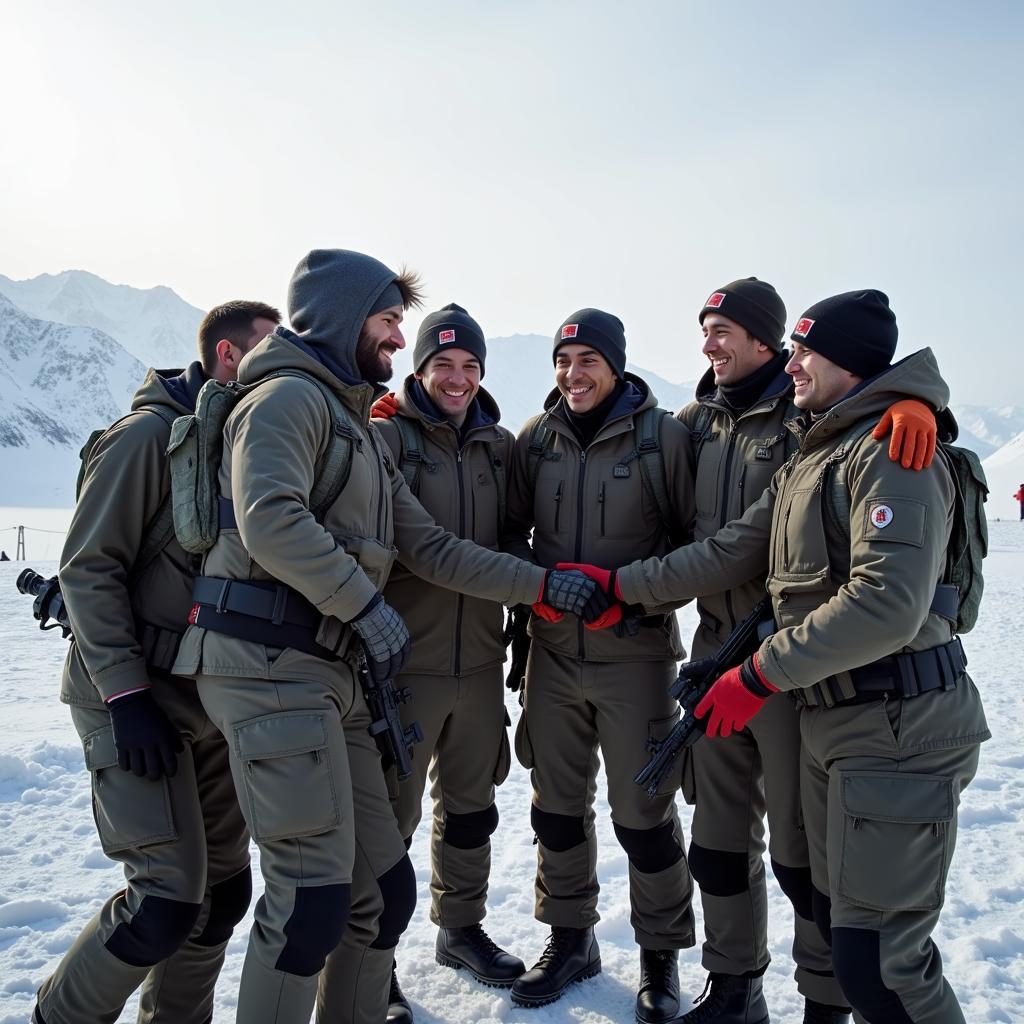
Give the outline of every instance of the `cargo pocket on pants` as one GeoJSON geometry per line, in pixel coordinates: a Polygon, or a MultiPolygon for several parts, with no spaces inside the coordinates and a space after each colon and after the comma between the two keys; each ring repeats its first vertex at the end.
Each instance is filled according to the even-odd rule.
{"type": "Polygon", "coordinates": [[[251,833],[256,842],[314,835],[327,831],[341,823],[340,805],[335,789],[325,714],[299,711],[265,716],[245,722],[234,729],[234,743],[243,778],[251,833]]]}
{"type": "Polygon", "coordinates": [[[505,781],[509,773],[511,765],[511,751],[508,731],[511,721],[507,711],[505,711],[500,734],[498,756],[494,771],[493,779],[494,785],[499,786],[505,781]]]}
{"type": "Polygon", "coordinates": [[[843,819],[841,858],[836,878],[838,895],[857,906],[884,911],[932,911],[941,905],[949,860],[950,826],[955,812],[952,779],[925,775],[872,772],[845,772],[840,775],[840,796],[843,819]]]}
{"type": "Polygon", "coordinates": [[[87,735],[83,742],[86,767],[91,775],[93,813],[103,852],[110,855],[123,851],[176,840],[178,836],[174,823],[167,778],[163,777],[154,781],[120,769],[112,729],[108,726],[87,735]]]}
{"type": "MultiPolygon", "coordinates": [[[[680,711],[678,710],[670,716],[648,721],[648,741],[645,749],[649,757],[657,750],[662,742],[666,739],[680,719],[680,711]]],[[[689,751],[684,749],[676,759],[671,769],[663,780],[657,791],[659,795],[673,794],[680,788],[683,780],[684,765],[689,759],[689,751]]]]}
{"type": "Polygon", "coordinates": [[[525,708],[521,711],[515,734],[514,747],[517,759],[522,766],[527,769],[532,769],[534,765],[534,752],[530,741],[527,723],[527,714],[525,708]]]}

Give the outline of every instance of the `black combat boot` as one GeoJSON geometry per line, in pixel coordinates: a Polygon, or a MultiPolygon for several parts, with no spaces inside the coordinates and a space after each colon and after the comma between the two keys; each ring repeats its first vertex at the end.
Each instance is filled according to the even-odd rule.
{"type": "Polygon", "coordinates": [[[760,976],[752,978],[715,973],[711,973],[703,993],[697,1000],[698,1005],[680,1019],[683,1024],[769,1024],[769,1014],[762,990],[762,980],[760,976]]]}
{"type": "Polygon", "coordinates": [[[651,950],[641,948],[641,977],[635,1012],[637,1024],[665,1024],[677,1018],[679,1007],[678,950],[651,950]]]}
{"type": "Polygon", "coordinates": [[[441,965],[457,969],[466,968],[479,982],[496,987],[508,987],[525,972],[525,964],[521,959],[503,950],[492,941],[479,923],[467,927],[439,929],[436,944],[436,961],[441,965]]]}
{"type": "Polygon", "coordinates": [[[570,984],[595,976],[601,971],[600,951],[592,928],[576,928],[553,926],[547,943],[537,963],[513,983],[511,990],[511,1000],[518,1005],[529,1007],[542,1006],[559,998],[570,984]]]}
{"type": "Polygon", "coordinates": [[[393,965],[388,1000],[388,1010],[386,1018],[386,1024],[413,1024],[414,1019],[411,1007],[400,987],[397,977],[397,964],[393,965]]]}
{"type": "Polygon", "coordinates": [[[803,1024],[849,1024],[851,1008],[827,1005],[806,998],[803,1024]]]}

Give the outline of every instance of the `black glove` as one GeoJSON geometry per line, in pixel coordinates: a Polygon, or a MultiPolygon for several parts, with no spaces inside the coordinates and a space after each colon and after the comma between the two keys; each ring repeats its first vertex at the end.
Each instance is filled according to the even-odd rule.
{"type": "Polygon", "coordinates": [[[153,698],[151,690],[147,688],[110,701],[106,704],[111,717],[114,743],[118,754],[118,764],[121,769],[156,781],[164,775],[172,778],[177,772],[177,755],[185,749],[181,737],[164,712],[153,698]]]}
{"type": "Polygon", "coordinates": [[[508,621],[505,629],[504,638],[506,647],[511,647],[511,665],[506,680],[506,687],[513,691],[519,691],[523,684],[531,643],[531,639],[527,631],[531,610],[528,605],[518,605],[509,610],[508,621]]]}
{"type": "Polygon", "coordinates": [[[368,670],[377,683],[395,679],[411,652],[411,642],[407,628],[400,614],[383,600],[379,592],[370,603],[350,623],[353,629],[360,635],[366,655],[368,670]]]}
{"type": "Polygon", "coordinates": [[[549,606],[563,612],[570,612],[582,618],[586,622],[594,622],[609,606],[607,595],[594,580],[578,570],[560,570],[556,569],[547,571],[544,583],[542,601],[549,606]]]}

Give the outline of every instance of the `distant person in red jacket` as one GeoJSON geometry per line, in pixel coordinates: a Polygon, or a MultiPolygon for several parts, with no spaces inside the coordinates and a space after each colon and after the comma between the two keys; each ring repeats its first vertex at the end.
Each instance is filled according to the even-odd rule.
{"type": "Polygon", "coordinates": [[[1024,483],[1022,483],[1013,498],[1018,501],[1020,506],[1020,520],[1024,522],[1024,483]]]}

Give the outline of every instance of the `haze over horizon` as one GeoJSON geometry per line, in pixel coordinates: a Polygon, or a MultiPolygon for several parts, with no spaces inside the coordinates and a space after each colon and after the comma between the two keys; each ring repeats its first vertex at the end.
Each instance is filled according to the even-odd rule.
{"type": "Polygon", "coordinates": [[[212,9],[189,0],[163,12],[143,11],[124,0],[100,0],[87,8],[62,0],[41,7],[12,0],[0,73],[7,144],[0,153],[0,272],[16,279],[77,267],[134,287],[165,285],[201,309],[235,296],[258,297],[284,306],[288,277],[303,252],[318,245],[355,248],[423,272],[429,309],[457,300],[476,316],[489,336],[550,333],[575,308],[593,304],[616,312],[625,322],[632,360],[676,381],[693,380],[704,370],[696,314],[707,294],[728,280],[753,274],[774,283],[788,304],[790,328],[808,304],[835,291],[877,286],[888,293],[902,330],[898,356],[931,344],[959,402],[1004,404],[1018,401],[1016,326],[1012,312],[1024,218],[1017,193],[1022,154],[1018,120],[1024,9],[1011,2],[864,4],[823,9],[808,3],[702,5],[656,0],[627,12],[612,3],[482,5],[446,0],[424,7],[405,0],[371,9],[316,1],[287,6],[231,1],[212,9]]]}

